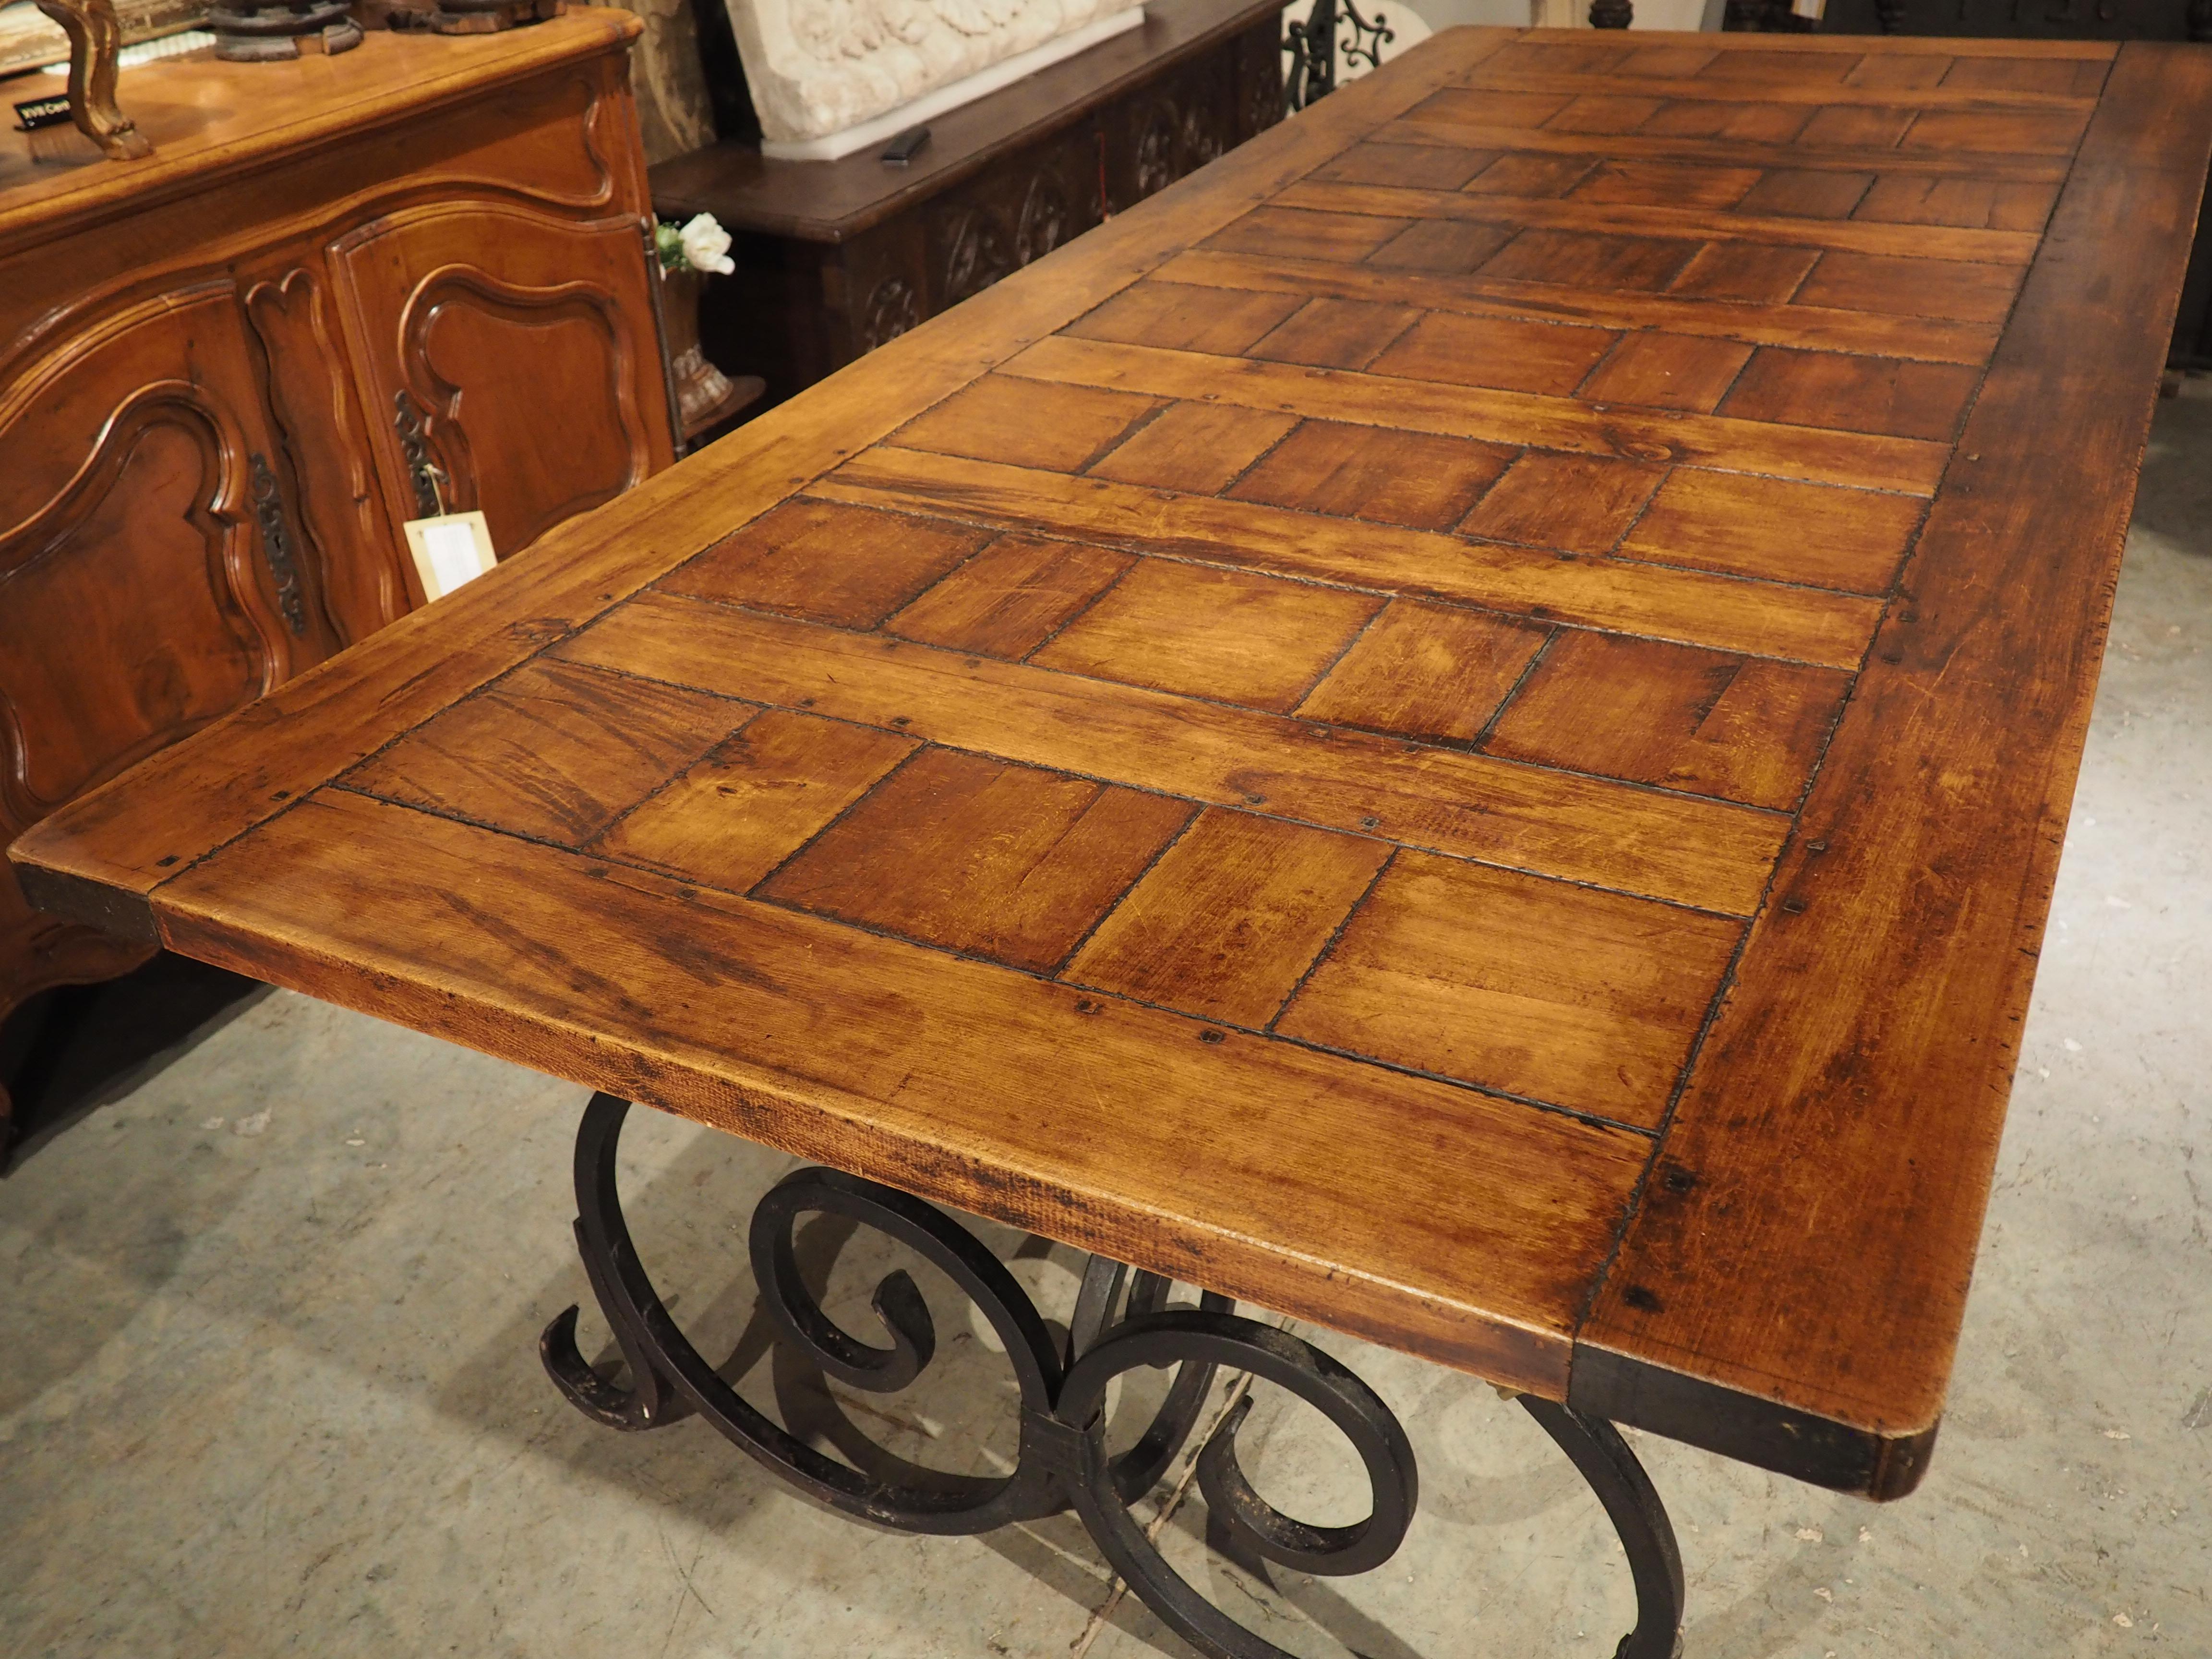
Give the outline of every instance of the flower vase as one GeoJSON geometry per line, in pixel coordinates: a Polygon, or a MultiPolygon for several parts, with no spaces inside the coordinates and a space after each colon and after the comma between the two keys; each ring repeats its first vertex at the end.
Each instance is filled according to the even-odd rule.
{"type": "Polygon", "coordinates": [[[692,270],[663,270],[662,318],[671,373],[686,441],[750,401],[744,393],[758,386],[750,376],[735,383],[704,356],[699,340],[698,311],[705,279],[702,273],[692,270]]]}

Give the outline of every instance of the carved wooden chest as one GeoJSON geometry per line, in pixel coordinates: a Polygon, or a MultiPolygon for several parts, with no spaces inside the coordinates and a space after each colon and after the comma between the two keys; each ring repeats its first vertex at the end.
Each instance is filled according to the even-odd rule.
{"type": "MultiPolygon", "coordinates": [[[[781,400],[1191,172],[1281,118],[1280,0],[1151,0],[1144,26],[929,123],[932,141],[904,167],[885,164],[874,147],[835,161],[768,161],[743,134],[653,169],[653,199],[664,217],[711,212],[733,234],[737,273],[707,284],[700,327],[706,354],[727,371],[761,374],[769,382],[764,405],[781,400]]],[[[728,100],[717,106],[726,134],[732,126],[728,100]]]]}

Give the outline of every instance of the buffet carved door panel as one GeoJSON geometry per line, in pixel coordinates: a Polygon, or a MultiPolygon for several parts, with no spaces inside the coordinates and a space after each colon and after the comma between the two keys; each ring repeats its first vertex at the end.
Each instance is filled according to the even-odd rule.
{"type": "Polygon", "coordinates": [[[502,204],[473,204],[421,209],[371,222],[336,242],[330,252],[346,338],[377,426],[377,453],[394,520],[480,508],[501,557],[526,547],[558,522],[611,499],[673,460],[675,442],[659,340],[646,331],[657,314],[657,283],[638,220],[625,216],[577,223],[502,204]]]}
{"type": "Polygon", "coordinates": [[[371,443],[356,390],[351,384],[328,283],[315,269],[286,261],[264,277],[244,282],[244,306],[267,363],[270,409],[296,476],[300,532],[324,581],[325,606],[343,643],[351,644],[406,613],[415,601],[407,580],[408,556],[375,478],[371,443]]]}
{"type": "MultiPolygon", "coordinates": [[[[252,698],[336,647],[313,566],[293,530],[287,462],[273,441],[234,284],[221,278],[187,285],[131,306],[81,331],[0,397],[0,843],[82,791],[252,698]]],[[[12,874],[0,866],[0,1017],[39,988],[110,975],[145,957],[147,948],[39,916],[25,904],[12,874]]]]}

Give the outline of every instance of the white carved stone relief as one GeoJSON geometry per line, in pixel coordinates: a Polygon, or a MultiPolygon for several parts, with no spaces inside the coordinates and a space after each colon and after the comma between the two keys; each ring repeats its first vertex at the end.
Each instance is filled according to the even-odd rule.
{"type": "Polygon", "coordinates": [[[1142,21],[1139,0],[726,0],[769,154],[803,159],[843,154],[963,102],[1142,21]]]}

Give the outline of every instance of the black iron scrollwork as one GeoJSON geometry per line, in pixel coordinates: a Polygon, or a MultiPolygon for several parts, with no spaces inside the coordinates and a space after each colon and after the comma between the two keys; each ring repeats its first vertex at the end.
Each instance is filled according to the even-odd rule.
{"type": "MultiPolygon", "coordinates": [[[[1221,1310],[1142,1314],[1125,1320],[1072,1367],[1062,1395],[1061,1414],[1071,1421],[1093,1419],[1112,1377],[1127,1370],[1194,1360],[1236,1367],[1287,1389],[1326,1415],[1351,1442],[1366,1469],[1373,1496],[1370,1515],[1350,1527],[1319,1528],[1282,1514],[1254,1491],[1237,1462],[1235,1440],[1252,1403],[1248,1394],[1226,1417],[1200,1453],[1196,1474],[1212,1519],[1227,1530],[1233,1549],[1314,1574],[1351,1575],[1382,1565],[1401,1543],[1417,1502],[1417,1470],[1411,1444],[1397,1419],[1363,1382],[1319,1349],[1268,1325],[1221,1310]]],[[[1282,1650],[1224,1613],[1170,1565],[1114,1490],[1095,1437],[1085,1440],[1073,1499],[1085,1526],[1138,1598],[1200,1651],[1227,1659],[1281,1659],[1282,1650]]]]}
{"type": "Polygon", "coordinates": [[[1292,59],[1284,81],[1285,112],[1297,112],[1335,88],[1339,52],[1347,65],[1364,61],[1370,69],[1379,66],[1379,46],[1395,39],[1385,15],[1378,12],[1371,22],[1359,12],[1354,0],[1315,0],[1306,20],[1288,23],[1282,48],[1292,59]],[[1340,24],[1348,25],[1349,40],[1340,37],[1340,24]]]}
{"type": "MultiPolygon", "coordinates": [[[[628,1103],[601,1094],[587,1108],[576,1145],[577,1237],[588,1275],[630,1372],[630,1388],[620,1390],[594,1371],[575,1346],[576,1308],[556,1316],[541,1338],[540,1353],[556,1386],[586,1414],[617,1429],[653,1429],[695,1412],[772,1470],[823,1501],[879,1522],[922,1533],[971,1533],[1068,1509],[1064,1486],[1076,1444],[1095,1424],[1066,1425],[1054,1415],[1066,1370],[1039,1314],[1008,1271],[969,1232],[926,1202],[882,1185],[822,1168],[798,1170],[775,1187],[755,1211],[749,1250],[764,1309],[780,1333],[830,1377],[872,1393],[907,1388],[928,1364],[936,1346],[932,1318],[918,1289],[903,1272],[885,1278],[872,1299],[892,1342],[884,1349],[862,1343],[831,1322],[799,1279],[793,1237],[798,1218],[808,1213],[839,1214],[901,1241],[945,1273],[986,1315],[1012,1360],[1021,1401],[1021,1451],[1011,1476],[972,1480],[932,1474],[927,1484],[904,1485],[863,1474],[795,1438],[744,1400],[675,1327],[639,1260],[622,1214],[614,1178],[615,1153],[628,1103]]],[[[1111,1490],[1147,1491],[1187,1438],[1213,1373],[1204,1365],[1182,1369],[1144,1437],[1109,1466],[1111,1490]]],[[[1075,1334],[1105,1320],[1120,1285],[1103,1284],[1118,1264],[1103,1264],[1087,1276],[1075,1334]]],[[[1166,1285],[1143,1274],[1129,1298],[1146,1309],[1164,1301],[1166,1285]]]]}
{"type": "Polygon", "coordinates": [[[1630,1565],[1639,1612],[1636,1626],[1618,1645],[1613,1659],[1679,1659],[1682,1650],[1681,1620],[1685,1586],[1678,1546],[1662,1500],[1632,1449],[1612,1423],[1580,1413],[1564,1405],[1522,1394],[1518,1401],[1575,1465],[1600,1500],[1615,1529],[1630,1565]]]}
{"type": "MultiPolygon", "coordinates": [[[[1128,1508],[1162,1480],[1193,1431],[1218,1369],[1232,1367],[1288,1391],[1334,1422],[1362,1461],[1372,1492],[1370,1516],[1349,1526],[1316,1526],[1280,1512],[1255,1490],[1238,1460],[1237,1439],[1252,1403],[1248,1394],[1219,1421],[1198,1455],[1194,1472],[1212,1536],[1237,1560],[1271,1562],[1311,1575],[1364,1573],[1389,1559],[1405,1536],[1417,1502],[1416,1459],[1402,1425],[1364,1382],[1320,1349],[1277,1328],[1236,1315],[1230,1298],[1204,1291],[1197,1307],[1169,1306],[1169,1281],[1097,1255],[1089,1259],[1062,1352],[1012,1273],[969,1231],[929,1204],[890,1187],[823,1168],[800,1169],[777,1183],[754,1211],[748,1248],[766,1316],[786,1343],[828,1377],[867,1393],[896,1392],[916,1382],[937,1352],[936,1327],[921,1291],[902,1270],[881,1279],[872,1299],[889,1344],[865,1342],[833,1321],[802,1279],[795,1237],[803,1217],[832,1215],[896,1238],[949,1278],[988,1320],[1015,1373],[1020,1445],[1011,1473],[994,1477],[951,1474],[902,1464],[878,1446],[860,1468],[820,1452],[747,1402],[676,1327],[633,1247],[615,1184],[616,1152],[629,1103],[600,1093],[586,1107],[575,1147],[578,1241],[590,1281],[630,1374],[627,1388],[600,1376],[576,1347],[576,1307],[553,1319],[539,1342],[544,1366],[565,1397],[597,1422],[638,1431],[698,1415],[776,1475],[831,1505],[881,1524],[921,1534],[972,1534],[1073,1509],[1133,1591],[1187,1642],[1214,1659],[1289,1659],[1284,1651],[1221,1612],[1170,1565],[1128,1508]],[[1146,1368],[1174,1372],[1143,1433],[1118,1455],[1109,1449],[1104,1405],[1113,1379],[1146,1368]]],[[[1547,1401],[1523,1401],[1593,1485],[1623,1537],[1638,1593],[1639,1620],[1616,1659],[1669,1659],[1677,1649],[1683,1583],[1671,1532],[1655,1492],[1617,1431],[1547,1401]]]]}
{"type": "Polygon", "coordinates": [[[445,511],[441,487],[448,480],[442,469],[431,459],[422,411],[404,387],[395,394],[394,427],[416,496],[419,515],[425,517],[441,516],[445,511]]]}
{"type": "Polygon", "coordinates": [[[274,584],[279,606],[293,634],[304,636],[307,628],[307,614],[298,568],[278,482],[263,454],[256,453],[250,455],[251,494],[259,529],[263,553],[274,584]]]}

